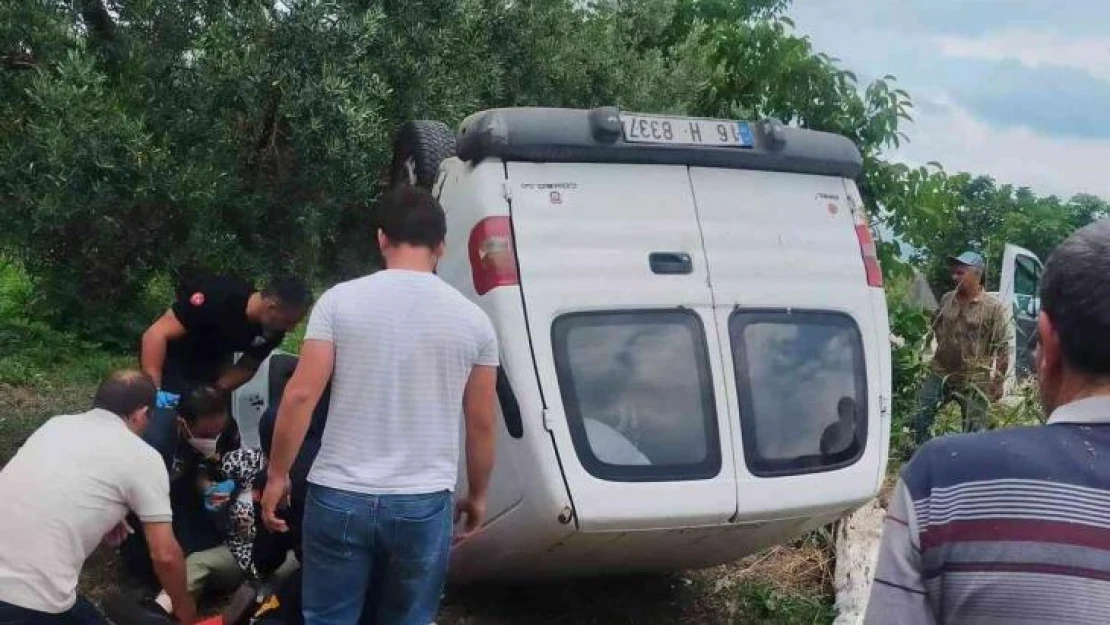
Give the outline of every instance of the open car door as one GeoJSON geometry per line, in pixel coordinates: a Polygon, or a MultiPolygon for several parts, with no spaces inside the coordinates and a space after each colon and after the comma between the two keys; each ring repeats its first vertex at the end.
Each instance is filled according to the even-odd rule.
{"type": "Polygon", "coordinates": [[[1031,340],[1036,331],[1037,319],[1040,309],[1039,288],[1044,266],[1036,255],[1029,251],[1016,245],[1006,244],[1004,252],[998,296],[1001,302],[1008,306],[1012,312],[1012,319],[1009,330],[1010,359],[1007,387],[1007,391],[1011,390],[1013,384],[1033,374],[1033,360],[1031,346],[1031,340]]]}

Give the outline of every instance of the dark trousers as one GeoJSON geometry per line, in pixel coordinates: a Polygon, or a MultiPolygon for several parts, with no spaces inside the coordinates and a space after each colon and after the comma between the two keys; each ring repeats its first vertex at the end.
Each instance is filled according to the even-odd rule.
{"type": "Polygon", "coordinates": [[[951,401],[956,401],[961,410],[964,432],[973,432],[985,430],[988,425],[989,400],[985,392],[970,385],[953,385],[937,373],[930,373],[923,383],[918,395],[918,410],[913,423],[914,443],[919,445],[925,442],[939,410],[943,405],[951,401]]]}
{"type": "Polygon", "coordinates": [[[89,601],[82,597],[78,597],[76,604],[68,611],[57,614],[46,613],[28,609],[0,601],[0,624],[7,625],[108,625],[89,601]]]}

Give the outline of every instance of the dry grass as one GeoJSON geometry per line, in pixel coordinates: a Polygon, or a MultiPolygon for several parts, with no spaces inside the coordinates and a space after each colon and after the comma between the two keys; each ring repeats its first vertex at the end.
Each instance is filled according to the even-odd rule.
{"type": "Polygon", "coordinates": [[[829,547],[831,539],[824,529],[798,540],[794,545],[773,547],[759,554],[750,557],[734,565],[719,567],[696,573],[711,581],[717,592],[740,587],[746,583],[755,582],[766,583],[771,587],[782,592],[808,595],[817,590],[823,595],[832,596],[835,562],[834,553],[829,547]]]}

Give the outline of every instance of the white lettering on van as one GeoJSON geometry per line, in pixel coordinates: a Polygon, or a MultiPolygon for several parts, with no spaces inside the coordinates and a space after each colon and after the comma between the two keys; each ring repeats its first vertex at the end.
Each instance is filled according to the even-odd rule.
{"type": "Polygon", "coordinates": [[[556,183],[523,183],[520,185],[522,189],[535,190],[545,190],[574,189],[578,188],[578,184],[574,182],[560,182],[556,183]]]}

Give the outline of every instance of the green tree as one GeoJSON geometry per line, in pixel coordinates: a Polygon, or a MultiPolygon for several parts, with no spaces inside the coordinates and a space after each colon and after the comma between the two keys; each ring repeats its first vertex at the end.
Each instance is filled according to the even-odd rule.
{"type": "MultiPolygon", "coordinates": [[[[884,151],[899,145],[912,102],[889,76],[861,87],[854,75],[796,33],[784,14],[790,0],[621,0],[518,2],[499,0],[384,0],[285,0],[276,4],[219,0],[29,0],[0,4],[0,222],[0,248],[31,273],[36,315],[94,337],[130,344],[152,311],[141,305],[149,279],[190,267],[234,270],[249,275],[289,269],[323,281],[363,272],[372,265],[371,209],[385,179],[394,129],[407,118],[432,118],[455,124],[472,111],[501,106],[621,106],[625,109],[753,119],[775,117],[792,124],[844,134],[857,142],[865,159],[861,189],[868,206],[920,252],[926,264],[972,242],[994,248],[998,234],[1037,250],[1049,249],[1064,231],[1105,212],[1105,204],[1087,195],[1063,202],[931,169],[917,170],[883,161],[884,151]],[[967,213],[982,222],[960,240],[952,216],[967,213]]],[[[898,272],[892,247],[883,245],[887,272],[898,272]]]]}
{"type": "Polygon", "coordinates": [[[680,95],[690,87],[662,53],[632,50],[633,25],[649,25],[659,17],[632,3],[511,3],[489,0],[439,0],[418,3],[303,0],[267,4],[205,0],[32,0],[0,6],[0,195],[6,209],[0,216],[0,245],[27,267],[37,287],[36,314],[89,335],[129,344],[151,313],[137,304],[150,277],[188,267],[231,269],[249,275],[287,269],[325,280],[368,270],[371,262],[371,209],[389,162],[392,131],[404,119],[424,117],[455,123],[468,113],[492,106],[532,105],[591,106],[614,103],[652,110],[682,110],[680,95]]]}
{"type": "Polygon", "coordinates": [[[1046,259],[1056,245],[1076,229],[1110,213],[1110,206],[1095,196],[1079,195],[1065,202],[1054,196],[1039,197],[1028,189],[997,184],[992,178],[962,173],[950,175],[936,164],[919,168],[894,165],[884,169],[880,191],[883,201],[884,219],[899,238],[914,248],[914,260],[923,267],[932,285],[942,291],[951,283],[947,258],[968,249],[981,252],[988,262],[988,288],[997,288],[1003,252],[1007,243],[1017,244],[1046,259]]]}

